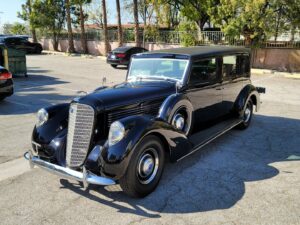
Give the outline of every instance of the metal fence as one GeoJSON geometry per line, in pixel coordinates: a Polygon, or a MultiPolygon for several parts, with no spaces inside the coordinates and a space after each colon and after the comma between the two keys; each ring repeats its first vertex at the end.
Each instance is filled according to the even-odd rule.
{"type": "MultiPolygon", "coordinates": [[[[244,37],[242,35],[235,37],[229,36],[220,31],[189,32],[169,31],[163,30],[165,31],[158,31],[154,34],[145,34],[145,39],[144,39],[146,43],[167,44],[180,44],[187,35],[195,39],[197,44],[202,45],[212,45],[210,44],[221,45],[246,46],[247,44],[244,37]]],[[[298,31],[293,35],[290,33],[285,33],[278,36],[275,42],[274,37],[270,37],[268,41],[261,42],[256,44],[257,46],[265,48],[300,48],[300,32],[298,31]]],[[[91,30],[86,32],[86,39],[89,41],[104,41],[104,30],[91,30]]],[[[135,42],[135,35],[134,30],[123,30],[123,42],[128,43],[135,42]]],[[[108,38],[110,42],[118,41],[118,30],[108,30],[108,38]]],[[[60,36],[60,39],[68,39],[68,34],[63,32],[60,36]]],[[[80,33],[74,33],[74,40],[80,40],[80,33]]],[[[141,30],[139,33],[139,40],[142,41],[144,33],[141,30]]],[[[49,38],[51,37],[47,35],[49,38]]]]}

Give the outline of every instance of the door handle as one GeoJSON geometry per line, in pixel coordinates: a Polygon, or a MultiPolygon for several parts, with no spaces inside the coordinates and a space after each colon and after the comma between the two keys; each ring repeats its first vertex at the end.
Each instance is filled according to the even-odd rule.
{"type": "Polygon", "coordinates": [[[222,90],[224,88],[218,87],[220,88],[216,88],[216,90],[222,90]]]}

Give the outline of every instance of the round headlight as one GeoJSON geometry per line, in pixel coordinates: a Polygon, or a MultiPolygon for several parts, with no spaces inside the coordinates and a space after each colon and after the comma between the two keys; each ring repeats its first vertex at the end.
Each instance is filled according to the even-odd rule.
{"type": "Polygon", "coordinates": [[[37,112],[37,116],[38,122],[37,120],[36,126],[38,127],[44,124],[48,119],[48,112],[43,108],[41,109],[37,112]]]}
{"type": "Polygon", "coordinates": [[[122,123],[118,121],[116,121],[111,124],[111,126],[109,132],[108,142],[110,146],[111,146],[119,142],[125,135],[125,129],[122,123]]]}

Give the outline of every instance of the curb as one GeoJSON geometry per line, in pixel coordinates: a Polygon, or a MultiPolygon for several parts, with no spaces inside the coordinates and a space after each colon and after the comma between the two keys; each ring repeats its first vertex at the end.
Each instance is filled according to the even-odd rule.
{"type": "Polygon", "coordinates": [[[98,58],[102,60],[106,60],[106,57],[104,56],[98,56],[87,54],[74,53],[70,53],[54,51],[43,50],[43,53],[49,55],[57,55],[73,57],[78,57],[85,58],[89,59],[98,58]]]}
{"type": "Polygon", "coordinates": [[[262,69],[258,69],[252,68],[251,71],[251,73],[260,75],[267,74],[271,74],[278,75],[290,78],[294,78],[299,79],[300,77],[300,73],[286,72],[282,72],[274,70],[262,69]]]}

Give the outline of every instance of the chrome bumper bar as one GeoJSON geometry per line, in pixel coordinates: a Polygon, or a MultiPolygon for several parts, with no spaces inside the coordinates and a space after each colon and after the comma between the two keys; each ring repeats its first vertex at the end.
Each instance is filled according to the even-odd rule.
{"type": "Polygon", "coordinates": [[[24,158],[28,160],[31,168],[35,166],[37,166],[49,172],[65,178],[79,181],[83,182],[85,188],[89,185],[87,184],[106,185],[113,185],[117,183],[113,180],[109,178],[103,177],[98,176],[88,171],[84,168],[83,167],[83,172],[76,171],[69,168],[63,167],[43,160],[36,156],[33,156],[31,152],[29,151],[24,154],[24,158]]]}

